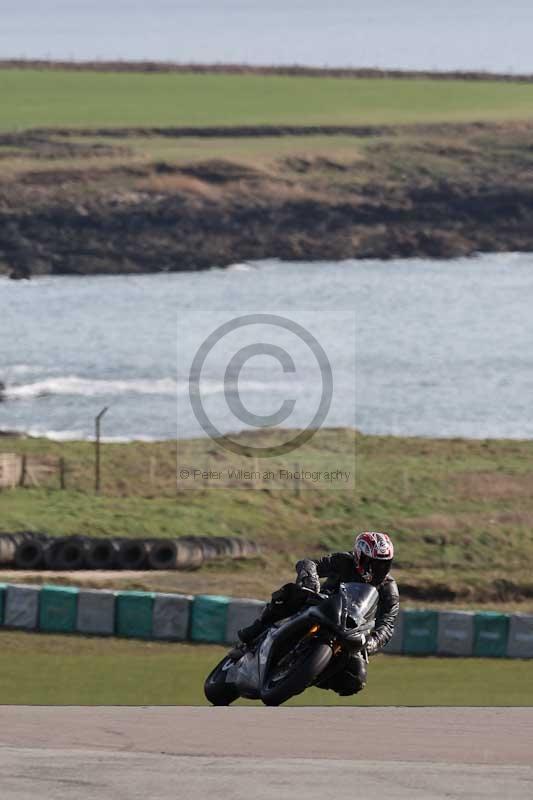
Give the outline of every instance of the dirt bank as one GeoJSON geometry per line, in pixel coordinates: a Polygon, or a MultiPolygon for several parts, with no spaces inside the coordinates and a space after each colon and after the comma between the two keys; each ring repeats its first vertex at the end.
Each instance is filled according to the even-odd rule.
{"type": "MultiPolygon", "coordinates": [[[[334,130],[318,152],[305,143],[305,135],[317,136],[314,129],[302,134],[301,155],[258,157],[254,159],[225,158],[204,158],[185,162],[178,145],[184,131],[121,131],[119,140],[102,132],[34,132],[0,137],[0,163],[4,165],[0,181],[0,271],[19,278],[39,274],[91,274],[196,270],[239,261],[275,257],[286,260],[416,257],[446,258],[484,251],[533,251],[533,124],[524,124],[427,126],[416,128],[355,129],[343,135],[353,137],[353,156],[337,152],[338,132],[334,130]],[[154,159],[149,156],[150,143],[155,136],[176,137],[179,158],[154,159]],[[147,158],[136,156],[128,143],[141,136],[146,143],[147,158]]],[[[261,142],[296,135],[291,131],[269,133],[262,129],[258,133],[261,142]]],[[[240,131],[243,143],[253,139],[253,130],[240,131]]],[[[217,128],[209,134],[221,143],[225,138],[217,128]]]]}

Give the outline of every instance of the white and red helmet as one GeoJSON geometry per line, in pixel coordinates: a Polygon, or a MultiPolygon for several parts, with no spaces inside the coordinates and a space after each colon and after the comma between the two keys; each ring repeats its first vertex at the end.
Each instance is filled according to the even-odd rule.
{"type": "Polygon", "coordinates": [[[386,577],[390,570],[394,554],[393,544],[388,534],[381,532],[362,532],[356,537],[354,547],[354,556],[356,561],[358,573],[365,582],[379,585],[386,577]]]}

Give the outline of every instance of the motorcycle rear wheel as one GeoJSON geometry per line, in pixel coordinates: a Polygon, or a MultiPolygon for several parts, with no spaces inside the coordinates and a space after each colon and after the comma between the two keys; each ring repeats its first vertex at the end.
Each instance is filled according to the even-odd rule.
{"type": "MultiPolygon", "coordinates": [[[[312,684],[328,664],[332,656],[332,650],[329,644],[312,640],[306,648],[295,653],[294,659],[291,663],[289,669],[280,671],[279,664],[275,664],[269,672],[261,692],[261,699],[266,706],[278,706],[285,702],[292,697],[301,693],[312,684]]],[[[300,642],[291,652],[297,651],[301,646],[300,642]]],[[[290,657],[290,653],[283,657],[282,661],[290,657]]]]}
{"type": "Polygon", "coordinates": [[[206,679],[204,685],[204,693],[208,701],[215,706],[228,706],[239,697],[239,692],[234,685],[226,682],[224,668],[232,660],[226,656],[219,663],[211,672],[206,679]]]}

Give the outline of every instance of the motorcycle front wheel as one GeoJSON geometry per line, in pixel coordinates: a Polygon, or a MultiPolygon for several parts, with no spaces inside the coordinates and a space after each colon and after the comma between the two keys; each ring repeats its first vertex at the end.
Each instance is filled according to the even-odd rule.
{"type": "Polygon", "coordinates": [[[215,706],[228,706],[239,697],[239,692],[234,685],[226,682],[226,670],[233,663],[231,659],[226,656],[211,672],[206,679],[204,685],[204,693],[208,701],[215,706]]]}
{"type": "Polygon", "coordinates": [[[313,639],[306,642],[300,642],[271,667],[264,683],[261,693],[261,698],[264,704],[270,706],[278,706],[285,702],[292,697],[301,693],[316,680],[328,664],[332,656],[332,650],[330,645],[313,639]]]}

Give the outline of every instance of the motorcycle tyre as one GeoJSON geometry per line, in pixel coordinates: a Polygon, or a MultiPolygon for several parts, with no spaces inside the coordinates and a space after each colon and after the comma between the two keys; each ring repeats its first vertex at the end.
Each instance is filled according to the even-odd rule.
{"type": "Polygon", "coordinates": [[[321,642],[317,642],[314,648],[303,661],[297,661],[294,667],[284,679],[270,687],[268,676],[261,694],[261,699],[266,706],[279,706],[292,697],[301,693],[310,686],[327,666],[333,655],[331,645],[321,642]]]}
{"type": "Polygon", "coordinates": [[[206,678],[204,685],[204,693],[207,700],[214,706],[228,706],[239,697],[239,692],[232,684],[228,684],[223,678],[222,667],[230,660],[226,655],[217,665],[206,678]]]}

